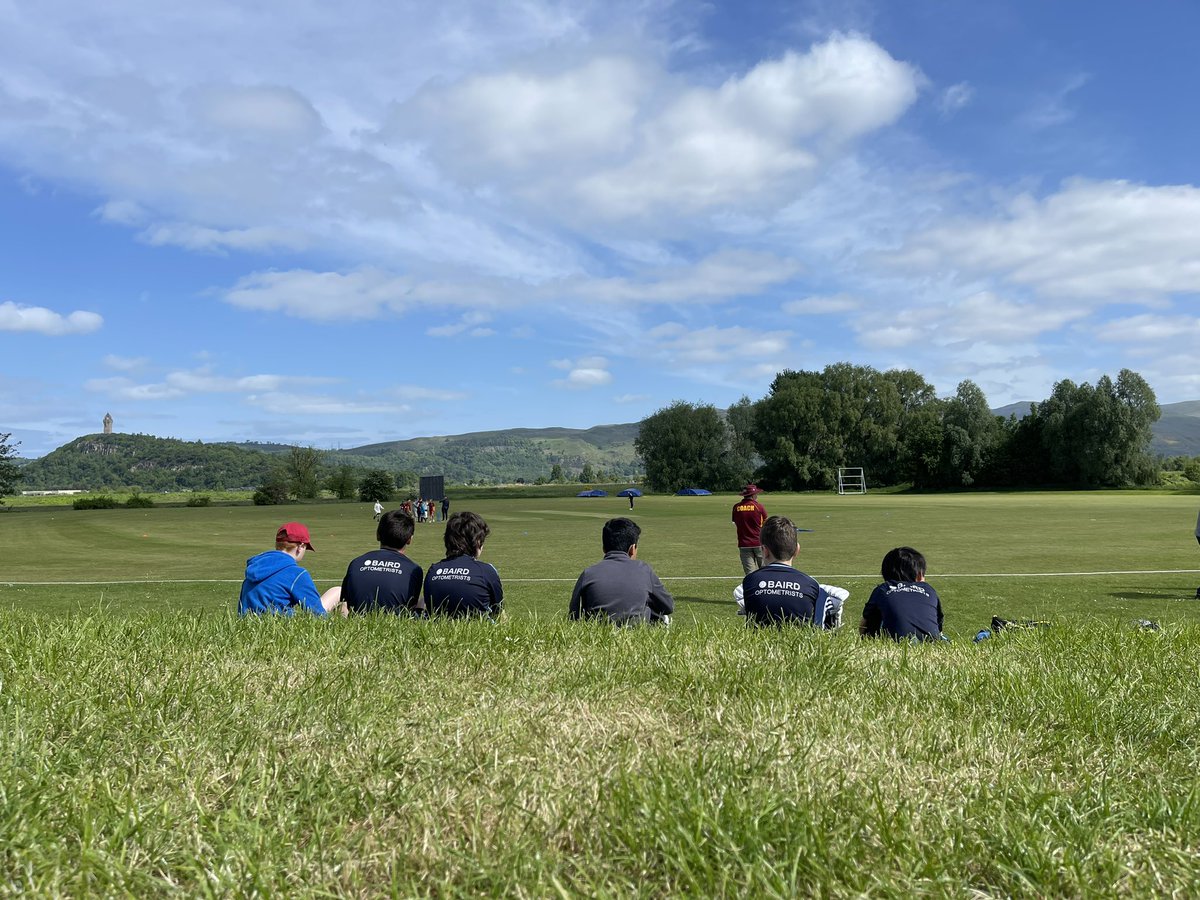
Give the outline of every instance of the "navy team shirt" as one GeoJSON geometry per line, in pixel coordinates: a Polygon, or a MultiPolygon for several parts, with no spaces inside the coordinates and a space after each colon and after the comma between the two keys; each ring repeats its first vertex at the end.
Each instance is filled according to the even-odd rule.
{"type": "Polygon", "coordinates": [[[744,607],[748,622],[761,625],[770,625],[792,622],[813,623],[814,608],[822,610],[819,625],[823,628],[829,599],[815,579],[787,564],[776,562],[763,567],[745,576],[743,580],[743,592],[744,607]]]}
{"type": "Polygon", "coordinates": [[[419,615],[424,612],[424,604],[421,599],[423,569],[401,552],[391,549],[381,549],[363,554],[350,562],[342,583],[342,598],[351,612],[364,613],[374,611],[384,611],[397,614],[409,613],[419,615]]]}
{"type": "Polygon", "coordinates": [[[503,601],[503,590],[498,573],[493,566],[467,555],[444,559],[430,567],[424,582],[425,601],[430,615],[455,617],[474,616],[486,616],[494,618],[500,613],[503,601]]]}
{"type": "Polygon", "coordinates": [[[864,624],[863,634],[870,636],[885,634],[895,639],[938,640],[942,632],[943,616],[939,598],[935,590],[925,582],[902,582],[884,582],[874,589],[864,608],[863,615],[864,624]]]}

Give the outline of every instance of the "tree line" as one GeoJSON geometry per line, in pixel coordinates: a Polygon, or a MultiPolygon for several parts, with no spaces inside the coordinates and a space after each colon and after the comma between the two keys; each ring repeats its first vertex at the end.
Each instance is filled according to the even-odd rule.
{"type": "Polygon", "coordinates": [[[1159,464],[1147,449],[1160,412],[1153,390],[1138,373],[1123,368],[1115,381],[1105,374],[1094,385],[1063,380],[1055,384],[1050,397],[1032,405],[1028,416],[1003,418],[992,413],[983,391],[969,379],[960,383],[952,397],[940,398],[923,376],[912,370],[879,371],[871,367],[838,362],[819,372],[785,370],[775,377],[766,396],[754,401],[745,396],[724,413],[711,405],[677,401],[642,420],[635,446],[644,463],[649,488],[670,492],[689,485],[729,491],[752,479],[773,490],[829,489],[836,486],[838,467],[863,467],[870,485],[910,484],[917,489],[977,487],[1109,487],[1155,483],[1159,464]]]}

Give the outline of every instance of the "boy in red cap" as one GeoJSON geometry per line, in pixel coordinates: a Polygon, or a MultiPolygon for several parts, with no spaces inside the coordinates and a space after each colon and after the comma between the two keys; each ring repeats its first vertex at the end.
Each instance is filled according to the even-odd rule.
{"type": "Polygon", "coordinates": [[[271,613],[292,615],[297,608],[305,609],[317,615],[325,615],[340,603],[340,587],[331,588],[323,595],[319,594],[311,576],[299,563],[307,550],[314,550],[308,528],[301,523],[289,522],[279,527],[276,536],[275,549],[256,555],[247,561],[245,576],[241,589],[238,609],[240,614],[252,614],[271,613]]]}

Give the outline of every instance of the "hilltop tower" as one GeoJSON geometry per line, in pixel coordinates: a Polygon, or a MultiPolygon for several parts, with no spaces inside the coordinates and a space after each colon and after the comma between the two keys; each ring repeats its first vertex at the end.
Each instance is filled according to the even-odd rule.
{"type": "Polygon", "coordinates": [[[106,413],[103,420],[103,434],[112,434],[113,419],[110,413],[106,413]]]}

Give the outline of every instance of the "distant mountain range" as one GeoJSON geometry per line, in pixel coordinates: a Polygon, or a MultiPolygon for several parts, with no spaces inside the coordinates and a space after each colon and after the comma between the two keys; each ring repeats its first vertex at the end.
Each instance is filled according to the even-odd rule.
{"type": "MultiPolygon", "coordinates": [[[[445,475],[450,482],[510,483],[548,477],[556,464],[568,478],[576,477],[587,463],[598,473],[598,480],[623,481],[643,473],[633,445],[639,429],[638,422],[581,429],[559,428],[520,428],[386,442],[327,452],[329,463],[399,472],[445,475]]],[[[188,442],[146,435],[114,434],[83,436],[36,460],[22,461],[22,489],[110,489],[136,486],[144,490],[211,490],[253,487],[263,482],[279,456],[293,448],[286,444],[188,442]]],[[[1162,405],[1162,417],[1154,427],[1151,451],[1164,456],[1200,456],[1200,400],[1162,405]]],[[[993,410],[998,416],[1027,415],[1032,404],[1022,401],[993,410]]]]}
{"type": "MultiPolygon", "coordinates": [[[[325,452],[330,465],[348,464],[362,469],[379,468],[393,473],[442,474],[451,482],[510,483],[548,477],[557,464],[567,477],[576,477],[589,463],[598,480],[621,481],[643,473],[633,445],[639,426],[633,423],[580,429],[558,428],[531,429],[523,428],[396,441],[325,452]]],[[[136,434],[94,434],[78,438],[42,457],[22,464],[22,489],[112,489],[135,486],[144,490],[215,490],[253,487],[263,483],[280,456],[293,448],[286,444],[189,442],[136,434]]]]}

